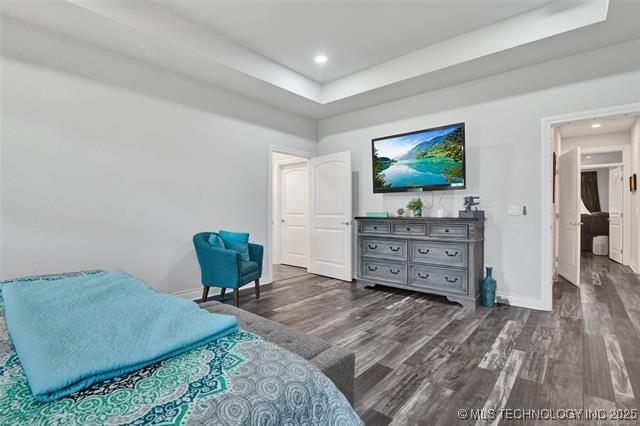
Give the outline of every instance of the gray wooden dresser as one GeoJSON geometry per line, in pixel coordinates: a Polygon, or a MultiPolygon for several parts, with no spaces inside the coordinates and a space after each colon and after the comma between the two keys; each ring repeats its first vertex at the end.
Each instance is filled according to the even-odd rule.
{"type": "Polygon", "coordinates": [[[483,276],[483,267],[484,219],[432,218],[383,218],[355,217],[358,224],[358,262],[357,283],[358,289],[369,286],[382,285],[441,295],[445,296],[450,300],[474,309],[478,303],[480,282],[483,276]]]}

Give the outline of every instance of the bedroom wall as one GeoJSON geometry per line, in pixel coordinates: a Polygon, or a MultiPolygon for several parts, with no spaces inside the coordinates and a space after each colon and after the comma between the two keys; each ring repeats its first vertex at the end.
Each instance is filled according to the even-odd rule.
{"type": "Polygon", "coordinates": [[[394,211],[405,204],[416,194],[373,194],[372,189],[370,142],[373,138],[464,121],[466,125],[467,190],[426,193],[421,197],[434,207],[425,213],[430,216],[441,203],[452,216],[461,208],[463,195],[479,195],[482,209],[486,210],[485,264],[495,266],[499,294],[509,299],[510,303],[533,307],[541,307],[541,164],[541,120],[546,117],[636,102],[640,101],[640,57],[628,55],[628,51],[640,50],[640,40],[487,78],[445,89],[322,120],[319,124],[319,154],[352,150],[354,180],[354,213],[364,214],[368,211],[394,211]],[[509,204],[526,205],[528,214],[524,216],[507,216],[507,208],[509,204]]]}
{"type": "MultiPolygon", "coordinates": [[[[253,242],[265,244],[268,231],[268,146],[273,143],[315,153],[317,129],[315,122],[181,77],[36,28],[8,25],[3,19],[3,42],[1,88],[2,109],[1,184],[2,278],[95,268],[122,269],[148,282],[160,291],[176,293],[200,290],[199,271],[191,239],[198,231],[223,229],[249,231],[253,242]]],[[[272,265],[265,265],[267,276],[272,265]]]]}

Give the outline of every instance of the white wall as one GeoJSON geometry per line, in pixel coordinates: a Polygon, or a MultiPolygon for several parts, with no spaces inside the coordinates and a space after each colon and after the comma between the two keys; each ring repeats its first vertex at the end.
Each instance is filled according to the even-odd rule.
{"type": "Polygon", "coordinates": [[[509,298],[511,303],[532,306],[541,306],[541,157],[541,118],[640,101],[640,58],[628,58],[627,48],[637,49],[640,45],[637,41],[630,45],[622,45],[499,75],[469,83],[322,120],[319,125],[320,154],[351,150],[353,159],[355,212],[361,215],[367,211],[394,211],[408,202],[412,194],[373,194],[372,189],[370,142],[373,138],[464,121],[466,125],[467,190],[435,193],[434,209],[426,212],[433,214],[441,194],[443,203],[452,216],[461,208],[463,195],[480,195],[481,208],[486,209],[485,264],[495,266],[499,292],[509,298]],[[527,205],[527,216],[507,216],[507,204],[527,205]]]}
{"type": "MultiPolygon", "coordinates": [[[[11,46],[3,45],[2,68],[1,222],[2,240],[2,278],[95,268],[122,269],[145,280],[158,290],[176,293],[200,288],[199,271],[191,238],[198,231],[225,229],[251,232],[251,241],[266,244],[269,224],[267,218],[268,198],[269,144],[316,152],[316,122],[285,112],[80,43],[34,30],[29,37],[13,37],[11,46]]],[[[265,265],[265,275],[270,274],[271,265],[265,265]]]]}
{"type": "MultiPolygon", "coordinates": [[[[631,260],[630,265],[636,273],[640,273],[640,190],[631,194],[631,206],[632,210],[631,231],[631,260]]],[[[635,124],[631,131],[631,173],[628,175],[637,174],[640,180],[640,117],[635,124]]],[[[628,185],[627,181],[624,188],[628,185]]],[[[629,176],[625,176],[627,180],[629,176]]]]}
{"type": "Polygon", "coordinates": [[[585,148],[591,148],[621,145],[629,145],[630,141],[630,136],[629,132],[616,132],[614,133],[610,133],[591,135],[579,137],[565,138],[562,139],[562,152],[567,152],[576,148],[576,147],[585,148]]]}

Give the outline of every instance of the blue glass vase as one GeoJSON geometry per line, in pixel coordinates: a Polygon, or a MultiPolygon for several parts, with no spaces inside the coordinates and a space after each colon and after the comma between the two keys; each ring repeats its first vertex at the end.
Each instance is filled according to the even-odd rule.
{"type": "Polygon", "coordinates": [[[486,274],[485,278],[481,281],[481,302],[482,306],[487,307],[493,307],[495,304],[495,297],[497,282],[492,276],[493,267],[486,267],[486,274]]]}

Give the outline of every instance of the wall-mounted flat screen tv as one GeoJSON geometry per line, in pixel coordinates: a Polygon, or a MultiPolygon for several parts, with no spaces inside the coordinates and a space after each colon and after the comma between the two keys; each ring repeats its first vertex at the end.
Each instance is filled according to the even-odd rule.
{"type": "Polygon", "coordinates": [[[430,190],[465,189],[465,127],[464,122],[445,126],[396,135],[372,139],[373,171],[373,183],[374,193],[411,191],[419,189],[430,190]]]}

